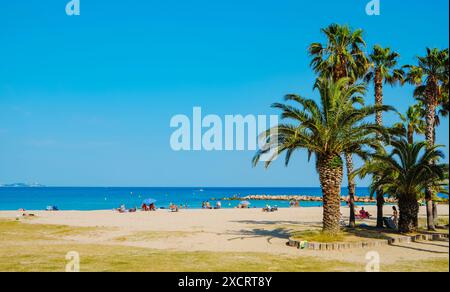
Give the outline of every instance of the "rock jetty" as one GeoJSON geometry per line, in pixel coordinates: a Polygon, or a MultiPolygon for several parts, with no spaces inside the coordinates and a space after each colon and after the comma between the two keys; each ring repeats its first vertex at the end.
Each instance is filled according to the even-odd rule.
{"type": "MultiPolygon", "coordinates": [[[[321,202],[323,201],[322,197],[317,196],[295,195],[249,195],[244,197],[235,196],[228,198],[224,198],[221,200],[228,201],[246,200],[263,201],[288,201],[311,202],[321,202]]],[[[355,196],[355,202],[360,203],[376,203],[376,199],[370,199],[368,196],[362,197],[355,196]]],[[[386,203],[396,203],[397,201],[392,198],[385,198],[386,203]]],[[[341,199],[342,202],[348,202],[350,197],[346,196],[342,196],[341,199]]]]}

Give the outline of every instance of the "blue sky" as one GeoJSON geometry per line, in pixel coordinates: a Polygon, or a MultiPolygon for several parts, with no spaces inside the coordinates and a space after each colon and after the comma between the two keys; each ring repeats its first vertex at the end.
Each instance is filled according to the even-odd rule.
{"type": "MultiPolygon", "coordinates": [[[[81,16],[71,18],[65,14],[66,0],[1,1],[0,10],[0,183],[35,182],[58,186],[318,186],[318,180],[313,163],[308,163],[306,153],[298,152],[288,169],[279,161],[269,170],[251,168],[252,152],[173,152],[169,146],[171,116],[178,114],[191,114],[193,106],[201,106],[205,114],[273,114],[270,104],[281,99],[285,93],[299,93],[305,96],[316,97],[311,89],[314,78],[306,51],[310,43],[324,40],[319,29],[335,22],[364,29],[369,48],[375,44],[392,47],[402,55],[401,64],[414,63],[414,57],[424,53],[426,47],[448,47],[449,2],[445,0],[421,1],[381,0],[381,17],[370,17],[365,14],[366,0],[318,1],[277,0],[189,0],[142,1],[138,0],[81,0],[81,16]]],[[[385,102],[404,112],[412,100],[412,87],[385,89],[385,102]]],[[[438,142],[447,145],[444,151],[448,154],[448,120],[438,130],[438,142]]],[[[388,115],[387,122],[393,122],[393,117],[388,115]]],[[[368,102],[374,99],[369,91],[368,102]]]]}

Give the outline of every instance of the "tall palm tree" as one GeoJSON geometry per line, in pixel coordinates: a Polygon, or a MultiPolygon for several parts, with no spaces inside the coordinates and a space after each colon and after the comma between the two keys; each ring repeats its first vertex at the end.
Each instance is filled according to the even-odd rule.
{"type": "MultiPolygon", "coordinates": [[[[383,84],[389,84],[393,86],[398,83],[402,83],[404,79],[404,70],[396,68],[400,55],[389,48],[384,48],[379,45],[375,45],[372,52],[369,56],[370,67],[364,78],[366,82],[373,82],[375,89],[375,105],[383,105],[383,84]]],[[[385,202],[382,190],[378,190],[376,193],[377,205],[377,227],[382,228],[384,224],[383,221],[383,207],[385,202]]],[[[376,114],[376,123],[381,126],[383,123],[381,111],[376,114]]]]}
{"type": "MultiPolygon", "coordinates": [[[[332,78],[336,82],[342,78],[350,78],[350,84],[356,82],[358,79],[363,77],[368,68],[368,61],[365,55],[364,50],[366,44],[363,38],[363,30],[359,29],[353,31],[349,26],[336,24],[333,24],[321,30],[327,39],[327,44],[315,43],[311,44],[309,48],[309,53],[312,58],[311,66],[316,73],[322,77],[332,78]]],[[[350,226],[354,227],[355,223],[354,204],[354,198],[356,190],[356,184],[350,175],[353,171],[353,156],[349,153],[344,153],[346,162],[347,170],[348,188],[350,200],[350,226]]]]}
{"type": "MultiPolygon", "coordinates": [[[[383,105],[383,84],[388,84],[392,86],[404,82],[404,72],[401,68],[396,68],[400,57],[398,53],[394,52],[389,48],[384,48],[379,45],[375,45],[372,52],[369,56],[369,63],[370,61],[369,69],[364,78],[366,82],[373,82],[375,91],[375,105],[383,105]]],[[[382,125],[383,121],[381,111],[376,116],[376,120],[377,124],[382,125]]]]}
{"type": "Polygon", "coordinates": [[[293,123],[286,122],[279,125],[275,129],[271,129],[262,134],[266,137],[266,146],[257,152],[253,160],[253,165],[257,165],[263,155],[274,149],[273,155],[265,161],[265,166],[269,167],[275,158],[283,152],[287,152],[285,162],[287,166],[292,155],[296,150],[305,149],[310,157],[315,154],[316,162],[316,169],[319,174],[323,197],[323,231],[334,235],[339,232],[340,206],[340,196],[343,173],[342,153],[355,154],[367,159],[369,148],[376,149],[380,147],[377,137],[379,133],[388,139],[388,132],[378,125],[365,122],[366,118],[374,115],[379,110],[392,110],[392,107],[362,106],[358,109],[351,106],[365,94],[365,85],[359,84],[351,84],[350,78],[344,78],[336,82],[328,78],[318,78],[315,88],[319,92],[321,100],[320,104],[311,99],[307,99],[297,95],[286,95],[286,101],[295,102],[299,108],[289,104],[276,103],[272,106],[282,111],[281,116],[283,120],[289,120],[293,123]]]}
{"type": "Polygon", "coordinates": [[[409,144],[414,144],[414,135],[417,134],[424,135],[426,128],[426,124],[423,118],[423,106],[419,101],[419,103],[409,107],[406,115],[400,115],[401,122],[396,124],[395,127],[399,128],[404,134],[407,138],[409,144]]]}
{"type": "Polygon", "coordinates": [[[400,213],[399,228],[400,232],[407,233],[416,231],[418,227],[418,219],[419,207],[418,200],[422,198],[426,188],[431,187],[437,191],[444,193],[448,193],[446,187],[448,184],[448,164],[429,164],[429,160],[438,161],[444,158],[443,153],[438,150],[439,146],[428,147],[427,143],[423,142],[410,144],[404,138],[391,142],[392,150],[391,154],[380,155],[370,163],[364,166],[356,172],[363,178],[367,175],[376,174],[375,178],[371,186],[372,193],[379,189],[398,199],[400,213]]]}
{"type": "Polygon", "coordinates": [[[328,77],[336,81],[346,77],[350,78],[353,83],[363,76],[367,70],[368,66],[368,62],[364,52],[366,44],[363,38],[363,30],[359,29],[353,31],[349,26],[336,24],[333,24],[322,30],[327,39],[327,44],[314,43],[309,46],[309,53],[312,58],[311,65],[314,71],[322,77],[328,77]]]}
{"type": "MultiPolygon", "coordinates": [[[[447,98],[447,104],[448,102],[449,54],[448,49],[440,50],[427,48],[427,55],[423,57],[418,57],[418,65],[414,66],[404,66],[410,69],[406,77],[408,82],[416,86],[414,94],[416,98],[422,101],[426,108],[426,130],[425,134],[429,149],[433,147],[435,143],[435,134],[437,110],[438,106],[447,98]]],[[[433,210],[433,192],[432,188],[428,188],[426,192],[427,218],[428,230],[435,230],[433,210]]],[[[434,162],[430,160],[429,163],[431,164],[434,162]]]]}

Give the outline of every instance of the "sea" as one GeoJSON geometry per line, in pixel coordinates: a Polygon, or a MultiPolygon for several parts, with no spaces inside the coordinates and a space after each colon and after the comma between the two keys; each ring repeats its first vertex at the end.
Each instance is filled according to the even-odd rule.
{"type": "MultiPolygon", "coordinates": [[[[321,189],[300,187],[294,188],[250,188],[234,187],[212,188],[191,187],[181,188],[127,187],[0,187],[0,211],[17,210],[21,208],[28,210],[43,210],[50,206],[55,206],[60,210],[90,211],[95,210],[111,210],[125,204],[126,208],[140,207],[145,199],[151,199],[156,200],[156,208],[167,208],[171,203],[192,209],[198,209],[202,208],[202,202],[209,201],[213,207],[218,200],[222,202],[222,208],[234,208],[241,202],[223,200],[223,198],[238,197],[244,197],[248,195],[290,195],[321,196],[321,189]]],[[[261,208],[267,205],[281,207],[279,208],[289,207],[289,201],[250,201],[251,207],[261,208]]],[[[362,197],[369,196],[369,188],[357,188],[357,196],[362,197]]],[[[321,206],[322,202],[301,202],[301,207],[316,207],[321,206]]],[[[347,195],[347,188],[342,188],[342,195],[347,195]]]]}

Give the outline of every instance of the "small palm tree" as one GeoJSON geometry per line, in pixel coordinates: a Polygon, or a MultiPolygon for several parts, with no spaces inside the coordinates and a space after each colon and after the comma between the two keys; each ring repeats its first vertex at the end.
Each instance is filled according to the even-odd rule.
{"type": "MultiPolygon", "coordinates": [[[[336,82],[343,78],[350,78],[352,84],[363,77],[368,68],[368,61],[364,51],[366,44],[363,38],[363,30],[359,29],[353,31],[349,26],[336,24],[333,24],[322,30],[327,39],[327,44],[315,43],[311,44],[309,48],[309,53],[312,58],[311,65],[313,69],[319,76],[333,79],[336,82]]],[[[347,170],[348,187],[348,191],[350,199],[350,227],[355,226],[354,205],[354,198],[356,191],[356,184],[350,175],[353,171],[353,156],[349,153],[345,153],[346,166],[347,170]]]]}
{"type": "MultiPolygon", "coordinates": [[[[379,45],[374,46],[373,51],[369,56],[369,70],[364,78],[366,82],[373,82],[375,87],[375,104],[379,105],[383,105],[383,84],[385,83],[393,86],[404,81],[404,70],[396,68],[400,55],[389,48],[384,48],[379,45]]],[[[382,113],[378,112],[376,118],[377,124],[382,125],[382,113]]]]}
{"type": "Polygon", "coordinates": [[[281,123],[275,129],[271,129],[262,134],[268,136],[265,147],[256,154],[252,162],[256,166],[263,154],[267,154],[271,150],[275,149],[274,154],[265,161],[265,166],[269,167],[275,158],[286,151],[285,162],[287,166],[294,151],[302,149],[306,150],[310,157],[315,154],[316,162],[316,168],[319,174],[323,197],[323,231],[335,235],[340,229],[339,223],[340,215],[340,196],[343,173],[343,164],[342,155],[345,153],[356,154],[366,159],[369,154],[368,148],[377,149],[381,146],[376,136],[379,134],[388,139],[388,134],[385,129],[375,124],[365,122],[366,118],[374,115],[379,110],[393,110],[389,106],[363,106],[357,109],[352,106],[365,92],[365,85],[359,84],[354,85],[349,78],[344,78],[336,82],[327,78],[320,78],[315,87],[319,91],[321,100],[319,105],[313,99],[308,99],[295,95],[287,95],[285,100],[295,102],[300,108],[287,104],[275,103],[273,107],[282,110],[282,120],[290,120],[294,123],[281,123]]]}
{"type": "MultiPolygon", "coordinates": [[[[396,68],[400,55],[389,48],[384,48],[379,45],[375,45],[372,52],[369,56],[370,67],[364,78],[367,83],[373,82],[375,89],[375,105],[383,105],[383,84],[386,83],[392,86],[398,83],[402,83],[404,80],[404,71],[396,68]]],[[[377,227],[383,227],[383,207],[385,202],[382,190],[378,190],[376,197],[377,199],[377,227]]],[[[376,115],[376,123],[381,126],[383,123],[382,116],[382,112],[378,112],[376,115]]]]}
{"type": "Polygon", "coordinates": [[[407,233],[417,231],[419,207],[418,200],[422,198],[426,188],[431,187],[435,190],[442,193],[448,193],[446,186],[448,186],[448,164],[436,164],[430,165],[429,161],[438,161],[444,158],[443,153],[438,150],[438,146],[427,148],[427,143],[423,142],[410,144],[404,139],[391,141],[392,150],[391,154],[379,155],[356,172],[362,177],[369,175],[374,175],[374,179],[370,189],[373,194],[377,189],[382,189],[386,193],[398,200],[400,213],[399,228],[400,232],[407,233]]]}
{"type": "MultiPolygon", "coordinates": [[[[423,57],[418,57],[418,65],[414,66],[404,66],[409,69],[406,81],[416,86],[414,96],[425,104],[426,115],[426,128],[425,135],[428,143],[428,147],[432,148],[435,142],[437,108],[442,104],[448,108],[448,90],[449,68],[449,53],[448,49],[443,50],[427,48],[427,55],[423,57]]],[[[428,230],[434,230],[433,201],[433,190],[428,187],[426,194],[428,230]]],[[[434,162],[429,161],[430,164],[434,162]]]]}
{"type": "Polygon", "coordinates": [[[401,123],[398,123],[394,126],[402,131],[402,132],[407,138],[409,144],[414,144],[414,135],[417,134],[424,135],[426,128],[426,124],[423,118],[423,105],[419,103],[412,106],[410,106],[406,114],[407,115],[400,115],[401,123]]]}

